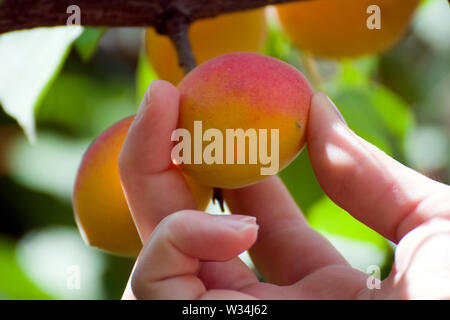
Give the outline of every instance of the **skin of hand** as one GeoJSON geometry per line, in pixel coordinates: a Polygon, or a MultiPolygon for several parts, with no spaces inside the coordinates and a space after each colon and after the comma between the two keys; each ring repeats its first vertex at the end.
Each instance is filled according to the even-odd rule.
{"type": "Polygon", "coordinates": [[[170,136],[178,121],[179,92],[169,82],[154,81],[147,91],[137,115],[129,131],[119,159],[119,169],[125,193],[141,238],[145,244],[138,258],[123,297],[125,299],[383,299],[450,299],[450,187],[430,179],[404,166],[361,138],[351,131],[334,105],[323,93],[315,94],[312,101],[307,132],[308,153],[316,176],[322,188],[331,199],[355,218],[397,244],[392,272],[382,283],[380,290],[370,290],[367,286],[368,275],[354,269],[327,240],[309,226],[302,213],[279,178],[274,176],[252,186],[233,190],[224,190],[224,197],[234,215],[216,216],[194,210],[195,203],[181,174],[170,160],[171,143],[170,136]],[[246,249],[266,282],[260,282],[254,274],[237,256],[246,249]]]}

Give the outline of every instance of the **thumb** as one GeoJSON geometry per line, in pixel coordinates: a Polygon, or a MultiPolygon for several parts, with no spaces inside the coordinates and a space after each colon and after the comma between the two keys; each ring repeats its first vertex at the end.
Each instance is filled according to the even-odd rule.
{"type": "Polygon", "coordinates": [[[307,135],[308,151],[315,174],[321,186],[327,195],[337,204],[356,218],[392,241],[399,241],[405,233],[434,216],[444,213],[443,209],[430,208],[428,204],[436,201],[425,201],[433,198],[449,198],[449,187],[434,181],[410,169],[388,156],[382,151],[356,135],[347,125],[336,107],[323,93],[318,93],[313,98],[310,112],[307,135]]]}

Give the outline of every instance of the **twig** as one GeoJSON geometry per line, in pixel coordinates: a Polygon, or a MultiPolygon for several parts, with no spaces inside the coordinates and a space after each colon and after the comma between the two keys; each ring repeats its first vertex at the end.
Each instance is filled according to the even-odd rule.
{"type": "Polygon", "coordinates": [[[310,78],[313,85],[316,90],[323,91],[324,89],[323,83],[323,79],[321,74],[317,63],[313,55],[309,52],[305,51],[306,52],[302,52],[302,58],[304,66],[310,78]]]}

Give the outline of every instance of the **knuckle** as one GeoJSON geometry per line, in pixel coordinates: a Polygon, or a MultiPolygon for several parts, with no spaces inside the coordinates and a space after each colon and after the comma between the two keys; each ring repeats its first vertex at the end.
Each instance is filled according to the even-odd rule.
{"type": "Polygon", "coordinates": [[[161,225],[164,230],[164,234],[168,235],[173,234],[179,234],[184,228],[187,224],[189,219],[189,217],[192,213],[191,211],[187,210],[182,210],[171,214],[163,219],[161,222],[161,225]]]}

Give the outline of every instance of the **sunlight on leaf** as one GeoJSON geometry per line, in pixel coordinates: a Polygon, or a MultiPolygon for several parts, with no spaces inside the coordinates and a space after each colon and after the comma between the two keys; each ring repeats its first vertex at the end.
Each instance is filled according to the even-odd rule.
{"type": "Polygon", "coordinates": [[[12,178],[16,181],[34,190],[42,191],[56,196],[62,199],[70,200],[77,169],[84,151],[90,142],[82,140],[72,140],[50,133],[40,133],[38,143],[31,145],[24,139],[18,139],[11,147],[8,160],[8,167],[12,178]]]}
{"type": "Polygon", "coordinates": [[[15,243],[11,240],[3,236],[0,236],[0,299],[51,299],[50,295],[47,294],[42,291],[30,280],[19,266],[16,260],[15,253],[15,243]]]}
{"type": "Polygon", "coordinates": [[[72,43],[81,33],[83,29],[77,25],[72,27],[40,28],[29,30],[6,33],[0,37],[0,101],[6,113],[18,121],[31,141],[35,141],[35,131],[34,112],[41,98],[59,70],[67,54],[72,43]]]}
{"type": "Polygon", "coordinates": [[[27,234],[19,243],[17,249],[17,257],[19,264],[28,276],[46,292],[48,292],[59,299],[101,299],[104,295],[101,277],[105,267],[104,256],[97,250],[86,246],[75,228],[67,227],[50,227],[27,234]]]}
{"type": "Polygon", "coordinates": [[[151,81],[159,79],[158,75],[157,75],[152,67],[149,63],[145,54],[142,50],[139,56],[137,70],[136,75],[136,79],[137,101],[141,101],[147,89],[151,82],[151,81]]]}
{"type": "Polygon", "coordinates": [[[84,61],[88,61],[92,57],[95,52],[100,41],[104,33],[106,32],[107,28],[103,28],[85,27],[82,34],[76,39],[75,43],[75,47],[77,51],[80,55],[84,61]]]}
{"type": "Polygon", "coordinates": [[[381,268],[388,258],[391,252],[391,248],[388,241],[380,235],[354,218],[344,210],[339,207],[335,204],[327,197],[323,197],[320,201],[316,202],[308,214],[308,220],[311,226],[328,238],[333,244],[349,261],[353,267],[357,268],[364,272],[369,265],[379,265],[381,268]]]}

